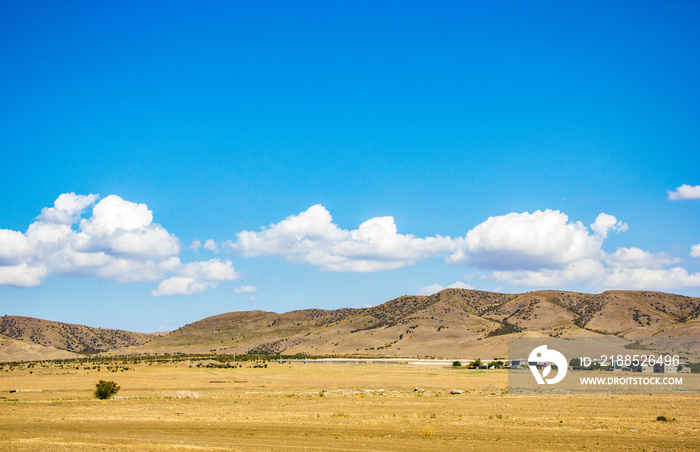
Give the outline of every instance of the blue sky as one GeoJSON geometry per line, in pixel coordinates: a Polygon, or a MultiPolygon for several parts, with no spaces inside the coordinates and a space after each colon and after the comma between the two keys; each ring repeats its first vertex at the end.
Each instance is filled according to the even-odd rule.
{"type": "Polygon", "coordinates": [[[427,293],[449,286],[508,292],[553,288],[591,292],[620,288],[661,290],[700,297],[700,27],[700,6],[695,2],[596,2],[578,5],[543,2],[345,2],[150,2],[0,2],[0,312],[97,326],[145,331],[172,329],[207,316],[235,310],[363,307],[406,294],[427,293]]]}

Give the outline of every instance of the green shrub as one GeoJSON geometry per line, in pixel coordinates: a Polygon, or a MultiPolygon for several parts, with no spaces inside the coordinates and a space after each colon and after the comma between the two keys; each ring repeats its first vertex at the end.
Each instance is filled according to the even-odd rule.
{"type": "Polygon", "coordinates": [[[118,392],[120,388],[115,382],[111,381],[100,380],[96,385],[96,388],[94,394],[96,398],[101,399],[109,399],[118,392]]]}
{"type": "Polygon", "coordinates": [[[477,358],[469,363],[468,368],[472,369],[480,367],[482,364],[482,362],[480,358],[477,358]]]}
{"type": "Polygon", "coordinates": [[[462,365],[460,361],[454,361],[452,364],[453,367],[461,367],[462,365]]]}

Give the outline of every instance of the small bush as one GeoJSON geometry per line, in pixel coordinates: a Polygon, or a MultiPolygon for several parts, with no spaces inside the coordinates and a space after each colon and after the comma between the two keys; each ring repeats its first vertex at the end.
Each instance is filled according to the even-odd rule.
{"type": "Polygon", "coordinates": [[[453,367],[461,367],[462,365],[460,361],[454,361],[452,364],[453,367]]]}
{"type": "Polygon", "coordinates": [[[472,369],[476,369],[480,367],[482,364],[482,362],[480,358],[477,358],[469,363],[468,368],[472,369]]]}
{"type": "Polygon", "coordinates": [[[120,388],[115,382],[111,381],[100,380],[96,385],[96,388],[94,394],[96,398],[101,399],[109,399],[118,392],[120,388]]]}
{"type": "Polygon", "coordinates": [[[423,427],[420,432],[420,436],[423,438],[427,438],[433,436],[434,432],[434,429],[431,427],[423,427]]]}
{"type": "Polygon", "coordinates": [[[502,368],[506,365],[505,364],[504,362],[500,360],[496,360],[491,363],[490,366],[491,367],[498,369],[502,368]]]}

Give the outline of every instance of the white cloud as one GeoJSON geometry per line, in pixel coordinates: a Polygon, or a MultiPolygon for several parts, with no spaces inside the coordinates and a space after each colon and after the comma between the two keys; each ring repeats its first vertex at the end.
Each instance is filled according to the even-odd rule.
{"type": "Polygon", "coordinates": [[[119,230],[126,231],[131,231],[143,229],[151,224],[153,219],[152,212],[147,208],[146,204],[139,204],[124,200],[120,197],[116,195],[109,195],[98,203],[93,209],[92,217],[88,219],[84,219],[80,221],[80,226],[83,232],[90,235],[105,235],[119,230]]]}
{"type": "Polygon", "coordinates": [[[207,239],[203,246],[203,247],[208,250],[217,253],[219,253],[219,249],[215,241],[211,239],[207,239]]]}
{"type": "Polygon", "coordinates": [[[700,286],[700,273],[690,273],[682,267],[664,268],[680,260],[665,253],[650,253],[637,248],[621,248],[611,255],[606,255],[604,260],[596,258],[574,262],[560,269],[545,269],[537,271],[508,271],[491,273],[494,278],[513,286],[559,288],[579,284],[583,284],[595,290],[632,289],[666,290],[700,286]]]}
{"type": "Polygon", "coordinates": [[[21,265],[7,266],[0,266],[0,285],[12,285],[22,287],[35,287],[40,285],[43,279],[47,276],[48,272],[46,268],[40,265],[30,265],[26,263],[19,264],[21,265]]]}
{"type": "Polygon", "coordinates": [[[232,281],[240,278],[240,275],[234,268],[231,261],[218,259],[211,259],[207,261],[194,262],[185,264],[176,272],[183,276],[193,277],[201,280],[216,281],[232,281]]]}
{"type": "Polygon", "coordinates": [[[489,217],[486,221],[469,231],[459,244],[459,249],[447,258],[447,263],[452,264],[471,265],[498,270],[535,269],[559,267],[594,256],[600,249],[603,239],[589,233],[588,229],[580,222],[569,222],[566,214],[548,209],[544,211],[513,213],[502,216],[489,217]]]}
{"type": "Polygon", "coordinates": [[[157,297],[179,295],[189,295],[203,292],[212,288],[216,287],[217,283],[206,281],[201,281],[191,277],[176,276],[166,279],[161,282],[156,290],[151,291],[151,295],[157,297]]]}
{"type": "Polygon", "coordinates": [[[443,285],[435,283],[427,286],[420,287],[417,291],[417,295],[422,295],[427,296],[432,295],[445,289],[443,285]]]}
{"type": "Polygon", "coordinates": [[[37,220],[28,227],[26,233],[0,229],[0,285],[11,285],[27,287],[38,286],[50,274],[100,278],[124,282],[165,280],[153,294],[195,293],[215,287],[219,282],[235,280],[241,277],[229,261],[214,259],[204,262],[182,263],[177,255],[180,251],[179,240],[160,225],[153,223],[153,215],[146,205],[130,202],[112,194],[96,204],[88,218],[80,219],[85,210],[97,200],[97,195],[79,195],[69,193],[60,195],[51,208],[44,208],[37,220]]]}
{"type": "Polygon", "coordinates": [[[99,195],[94,194],[86,195],[77,195],[74,193],[66,193],[60,195],[54,203],[54,207],[50,208],[43,208],[41,214],[38,219],[51,223],[70,224],[74,223],[77,216],[81,214],[85,209],[91,205],[98,199],[99,195]]]}
{"type": "Polygon", "coordinates": [[[157,289],[152,291],[150,295],[157,296],[188,295],[202,292],[217,287],[220,282],[225,281],[232,281],[240,278],[240,274],[234,269],[230,260],[212,259],[208,261],[183,264],[171,271],[177,275],[161,281],[157,289]]]}
{"type": "Polygon", "coordinates": [[[80,220],[80,228],[87,240],[83,243],[83,250],[88,251],[101,251],[118,255],[130,255],[147,257],[158,256],[163,257],[177,255],[180,251],[179,241],[175,236],[170,234],[161,225],[152,223],[153,215],[145,204],[138,204],[127,201],[115,195],[110,195],[99,202],[93,209],[92,218],[80,220]]]}
{"type": "Polygon", "coordinates": [[[333,224],[331,214],[321,205],[315,205],[300,214],[289,216],[284,220],[258,232],[248,231],[238,232],[236,242],[231,241],[225,242],[225,248],[248,257],[271,256],[281,256],[292,262],[307,263],[319,266],[322,270],[346,272],[370,272],[398,268],[413,264],[422,259],[455,249],[454,241],[448,237],[439,236],[424,238],[417,238],[412,235],[398,234],[394,220],[391,216],[373,218],[364,222],[355,230],[344,230],[333,224]]]}
{"type": "Polygon", "coordinates": [[[667,253],[650,253],[639,248],[633,247],[631,248],[619,248],[615,253],[606,256],[605,260],[611,267],[626,268],[662,268],[670,265],[679,263],[681,260],[667,253]]]}
{"type": "Polygon", "coordinates": [[[586,281],[594,281],[599,279],[605,275],[605,267],[598,259],[583,259],[568,264],[562,268],[534,270],[504,271],[495,271],[491,274],[495,279],[513,286],[560,288],[570,285],[574,285],[586,281]]]}
{"type": "Polygon", "coordinates": [[[667,269],[631,268],[618,268],[612,269],[604,280],[599,283],[606,288],[633,289],[668,290],[689,287],[700,287],[700,273],[690,274],[685,268],[678,267],[667,269]]]}
{"type": "Polygon", "coordinates": [[[617,233],[626,231],[630,230],[627,224],[621,221],[618,221],[614,216],[604,213],[600,213],[593,224],[591,224],[591,228],[595,233],[604,238],[606,238],[610,230],[617,233]]]}
{"type": "Polygon", "coordinates": [[[691,247],[690,257],[700,258],[700,244],[696,244],[691,247]]]}
{"type": "Polygon", "coordinates": [[[474,287],[467,283],[461,282],[462,281],[457,281],[447,286],[447,288],[451,288],[468,289],[474,289],[474,287]]]}
{"type": "Polygon", "coordinates": [[[700,185],[692,186],[685,184],[677,187],[675,191],[668,191],[668,200],[681,200],[696,199],[700,199],[700,185]]]}
{"type": "MultiPolygon", "coordinates": [[[[680,259],[665,252],[653,253],[634,247],[620,248],[610,255],[603,251],[603,243],[610,234],[629,230],[629,226],[612,215],[600,213],[589,227],[578,221],[571,221],[565,213],[555,210],[515,213],[492,217],[468,231],[465,236],[456,238],[438,236],[423,238],[398,233],[393,217],[378,217],[365,221],[356,230],[344,230],[334,224],[330,214],[322,205],[315,205],[305,211],[256,232],[244,231],[238,233],[236,241],[225,241],[224,249],[247,257],[280,256],[292,262],[309,263],[328,271],[376,271],[407,266],[432,256],[444,256],[447,264],[475,266],[481,278],[491,278],[512,286],[561,288],[581,285],[607,289],[630,287],[661,288],[697,286],[698,274],[691,274],[681,267],[667,268],[679,263],[680,259]]],[[[432,284],[418,288],[418,294],[433,294],[445,288],[440,284],[432,284]]],[[[691,256],[700,257],[700,243],[691,249],[691,256]]],[[[472,287],[464,283],[454,283],[451,287],[472,287]]]]}
{"type": "Polygon", "coordinates": [[[31,251],[31,247],[25,235],[20,232],[10,230],[0,229],[0,266],[5,265],[9,265],[21,263],[24,259],[31,251]]]}
{"type": "Polygon", "coordinates": [[[244,285],[242,286],[234,289],[234,293],[254,293],[258,291],[258,288],[254,286],[250,285],[244,285]]]}
{"type": "Polygon", "coordinates": [[[86,268],[87,272],[82,273],[78,273],[73,268],[73,274],[89,276],[91,275],[96,276],[102,279],[109,279],[121,282],[156,281],[165,277],[180,265],[179,258],[174,257],[164,260],[141,260],[118,258],[108,256],[104,264],[86,268]]]}
{"type": "Polygon", "coordinates": [[[417,292],[417,295],[425,295],[429,296],[439,292],[447,288],[471,289],[475,288],[469,284],[459,281],[457,281],[445,287],[440,284],[433,284],[426,286],[420,287],[417,292]]]}
{"type": "Polygon", "coordinates": [[[92,251],[103,251],[117,255],[128,255],[148,257],[153,256],[165,257],[179,254],[180,250],[179,241],[175,236],[170,234],[163,228],[159,225],[149,225],[149,227],[141,229],[137,231],[116,231],[110,234],[101,237],[93,236],[94,242],[87,247],[92,251]]]}
{"type": "Polygon", "coordinates": [[[195,239],[190,246],[191,250],[192,249],[197,255],[200,247],[218,254],[220,250],[216,242],[212,239],[207,239],[203,245],[199,239],[195,239]]]}

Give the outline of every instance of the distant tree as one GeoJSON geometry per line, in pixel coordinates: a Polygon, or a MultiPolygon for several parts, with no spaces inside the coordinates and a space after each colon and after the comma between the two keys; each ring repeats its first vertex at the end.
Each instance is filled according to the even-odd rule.
{"type": "Polygon", "coordinates": [[[508,323],[507,321],[503,321],[503,322],[498,328],[494,330],[489,332],[486,337],[491,337],[500,335],[504,335],[512,333],[517,333],[523,330],[517,325],[508,323]]]}
{"type": "Polygon", "coordinates": [[[490,366],[491,367],[499,369],[503,367],[504,367],[505,363],[504,362],[500,360],[495,360],[497,361],[493,361],[490,366]]]}
{"type": "Polygon", "coordinates": [[[481,366],[482,364],[482,362],[480,358],[477,358],[469,363],[468,367],[471,368],[477,368],[481,366]]]}
{"type": "Polygon", "coordinates": [[[95,397],[99,399],[109,399],[118,392],[120,388],[115,382],[111,381],[100,380],[96,385],[96,388],[94,392],[95,397]]]}
{"type": "Polygon", "coordinates": [[[452,364],[453,367],[461,367],[462,365],[463,364],[459,361],[454,361],[452,364]]]}

